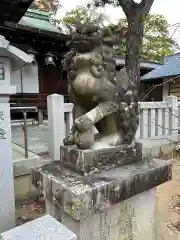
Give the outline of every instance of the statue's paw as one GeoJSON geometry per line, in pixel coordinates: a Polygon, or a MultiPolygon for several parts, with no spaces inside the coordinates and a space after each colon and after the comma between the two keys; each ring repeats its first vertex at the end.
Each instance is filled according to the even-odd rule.
{"type": "Polygon", "coordinates": [[[92,120],[87,116],[85,115],[82,116],[76,119],[74,124],[74,128],[81,132],[87,131],[88,130],[92,128],[93,124],[92,120]]]}
{"type": "Polygon", "coordinates": [[[86,132],[80,133],[77,139],[76,140],[76,144],[79,149],[88,149],[93,145],[94,141],[94,134],[92,132],[88,131],[86,132]]]}
{"type": "Polygon", "coordinates": [[[114,137],[115,138],[111,140],[109,144],[111,146],[117,146],[122,144],[123,142],[123,138],[119,133],[118,136],[114,137]]]}
{"type": "Polygon", "coordinates": [[[74,137],[71,135],[70,135],[65,138],[63,140],[64,145],[73,145],[74,143],[74,137]]]}

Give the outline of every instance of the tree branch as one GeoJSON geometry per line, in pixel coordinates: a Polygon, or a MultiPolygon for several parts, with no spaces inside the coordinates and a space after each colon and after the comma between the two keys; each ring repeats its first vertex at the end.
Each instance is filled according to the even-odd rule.
{"type": "Polygon", "coordinates": [[[139,5],[138,3],[134,2],[134,0],[118,0],[119,4],[124,12],[127,17],[129,13],[132,9],[136,9],[139,5]]]}
{"type": "Polygon", "coordinates": [[[137,9],[141,12],[144,17],[148,14],[152,5],[154,1],[155,0],[143,0],[139,3],[134,2],[134,0],[118,0],[118,2],[124,12],[127,17],[129,13],[129,12],[133,10],[134,10],[136,13],[137,9]]]}
{"type": "Polygon", "coordinates": [[[143,15],[146,16],[149,12],[154,1],[155,0],[142,0],[139,4],[143,15]]]}

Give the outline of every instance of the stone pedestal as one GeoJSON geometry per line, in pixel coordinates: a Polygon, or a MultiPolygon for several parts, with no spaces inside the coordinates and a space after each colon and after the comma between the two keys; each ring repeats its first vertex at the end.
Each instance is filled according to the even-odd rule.
{"type": "Polygon", "coordinates": [[[142,161],[119,167],[103,170],[85,175],[85,176],[62,166],[59,162],[54,162],[32,170],[32,178],[33,184],[44,192],[46,200],[46,212],[50,214],[60,221],[77,235],[78,240],[89,240],[93,239],[100,240],[124,240],[128,239],[139,240],[156,240],[156,221],[155,217],[156,205],[156,186],[165,182],[171,179],[171,163],[166,161],[154,159],[149,161],[142,161]]]}
{"type": "Polygon", "coordinates": [[[72,231],[75,232],[78,237],[78,240],[90,240],[94,239],[99,240],[130,240],[128,239],[137,240],[156,240],[156,225],[155,221],[156,201],[156,188],[149,190],[128,199],[117,204],[113,205],[108,209],[106,209],[102,212],[96,213],[78,221],[74,219],[70,216],[63,212],[60,213],[59,209],[50,201],[46,200],[46,211],[53,216],[72,231]]]}
{"type": "Polygon", "coordinates": [[[118,167],[133,163],[134,162],[141,162],[142,160],[142,144],[137,142],[135,142],[131,144],[126,144],[114,147],[100,149],[94,150],[82,150],[78,149],[76,145],[68,146],[61,146],[61,157],[62,165],[66,167],[74,170],[82,174],[86,174],[112,168],[115,166],[118,167]]]}

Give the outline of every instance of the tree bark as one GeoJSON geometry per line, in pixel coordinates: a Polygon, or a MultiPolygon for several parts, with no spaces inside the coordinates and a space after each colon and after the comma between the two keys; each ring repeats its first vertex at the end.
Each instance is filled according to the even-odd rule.
{"type": "Polygon", "coordinates": [[[145,18],[149,12],[154,0],[142,0],[140,4],[136,3],[132,0],[119,0],[119,4],[122,8],[127,18],[128,26],[128,31],[126,37],[126,53],[125,64],[127,73],[129,77],[134,83],[137,89],[139,89],[140,75],[140,57],[142,49],[143,38],[144,30],[144,22],[145,18]]]}
{"type": "Polygon", "coordinates": [[[125,62],[127,73],[130,79],[133,81],[137,88],[139,88],[140,74],[140,57],[142,48],[143,30],[144,28],[143,23],[140,16],[141,16],[141,12],[138,10],[136,10],[136,14],[134,11],[130,11],[127,19],[128,21],[128,30],[126,38],[126,55],[125,62]]]}

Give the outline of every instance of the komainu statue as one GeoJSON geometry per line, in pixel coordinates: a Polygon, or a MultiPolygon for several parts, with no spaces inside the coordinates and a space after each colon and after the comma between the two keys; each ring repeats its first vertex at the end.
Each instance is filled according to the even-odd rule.
{"type": "Polygon", "coordinates": [[[63,62],[64,66],[68,74],[69,90],[70,95],[74,104],[74,124],[72,128],[71,133],[64,141],[64,145],[76,145],[80,149],[84,150],[89,149],[93,150],[118,146],[124,144],[130,144],[134,139],[139,122],[138,115],[138,93],[133,83],[128,77],[125,68],[118,72],[116,70],[115,54],[113,49],[114,41],[113,35],[109,29],[104,29],[100,31],[94,26],[87,24],[78,27],[68,44],[71,50],[67,53],[63,62]]]}

